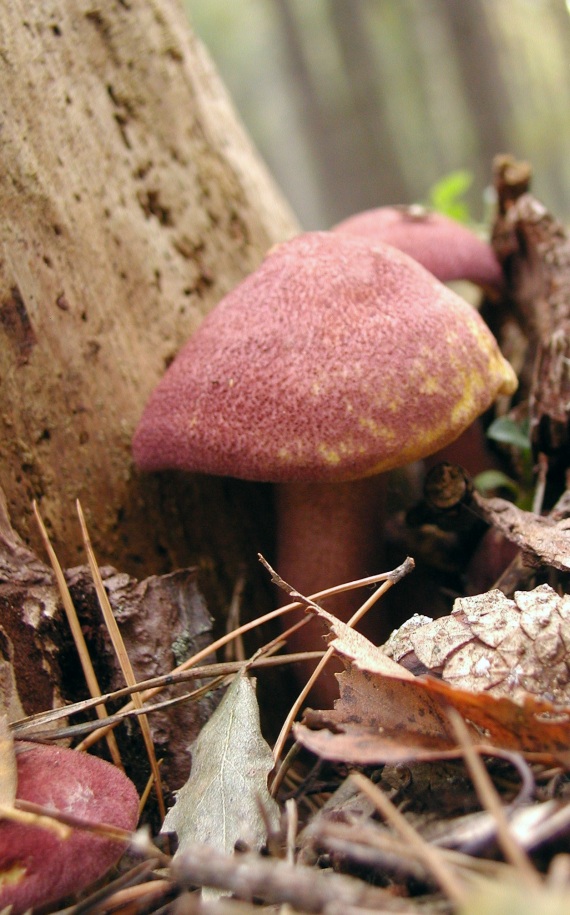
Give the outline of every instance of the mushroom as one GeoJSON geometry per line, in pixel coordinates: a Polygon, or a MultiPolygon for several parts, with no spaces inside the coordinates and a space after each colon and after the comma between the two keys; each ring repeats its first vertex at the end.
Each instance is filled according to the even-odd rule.
{"type": "MultiPolygon", "coordinates": [[[[377,571],[381,560],[383,472],[431,454],[455,438],[502,393],[513,392],[517,381],[490,332],[474,310],[408,256],[390,246],[375,246],[340,233],[316,232],[301,235],[272,249],[260,267],[227,295],[207,317],[176,358],[152,394],[134,436],[133,454],[141,470],[179,469],[276,483],[277,495],[277,571],[305,594],[377,571]]],[[[314,650],[320,643],[321,626],[314,620],[312,632],[300,632],[291,647],[314,650]]],[[[333,610],[345,619],[352,613],[354,598],[345,595],[333,610]]],[[[336,686],[331,678],[323,684],[318,701],[327,701],[336,686]]]]}
{"type": "Polygon", "coordinates": [[[444,283],[462,280],[466,280],[484,288],[500,288],[503,280],[501,267],[491,246],[462,224],[442,214],[430,211],[419,205],[406,206],[387,206],[363,211],[347,218],[334,227],[334,231],[366,239],[371,244],[381,242],[392,245],[412,257],[444,283]]]}
{"type": "MultiPolygon", "coordinates": [[[[49,829],[4,819],[0,824],[0,907],[2,911],[9,909],[13,915],[63,899],[67,895],[81,891],[103,875],[122,855],[125,847],[120,843],[74,827],[68,838],[62,839],[49,829]]],[[[135,829],[138,819],[138,795],[132,782],[116,767],[96,757],[66,748],[18,742],[16,759],[17,767],[17,798],[93,823],[104,823],[130,830],[135,829]]]]}
{"type": "MultiPolygon", "coordinates": [[[[336,225],[334,231],[362,238],[373,244],[380,242],[392,245],[412,257],[443,283],[467,281],[480,287],[493,297],[503,285],[502,269],[491,245],[480,238],[466,226],[442,214],[430,211],[420,205],[388,206],[371,209],[352,215],[336,225]]],[[[449,447],[430,457],[427,467],[442,460],[462,464],[473,476],[496,463],[496,458],[489,452],[481,423],[474,423],[449,447]]]]}

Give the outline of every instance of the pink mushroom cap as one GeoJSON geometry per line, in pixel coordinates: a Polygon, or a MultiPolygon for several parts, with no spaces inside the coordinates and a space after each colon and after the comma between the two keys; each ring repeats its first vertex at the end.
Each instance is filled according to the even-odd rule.
{"type": "Polygon", "coordinates": [[[431,212],[420,206],[400,207],[387,206],[361,212],[345,219],[334,227],[334,231],[367,239],[369,243],[382,242],[393,246],[414,258],[442,282],[468,280],[482,287],[500,288],[503,281],[501,267],[491,246],[462,224],[442,214],[431,212]]]}
{"type": "Polygon", "coordinates": [[[478,313],[406,254],[389,245],[374,245],[340,232],[305,233],[272,249],[261,266],[227,295],[209,315],[176,358],[152,394],[135,433],[133,451],[136,464],[143,470],[178,469],[267,481],[344,481],[372,475],[429,455],[454,439],[501,394],[516,389],[516,377],[478,313]]]}
{"type": "MultiPolygon", "coordinates": [[[[87,887],[106,872],[122,855],[125,847],[120,843],[80,829],[73,829],[68,839],[61,839],[51,830],[6,820],[0,821],[0,910],[10,906],[13,915],[60,900],[87,887]]],[[[17,743],[17,798],[94,823],[106,823],[128,830],[135,829],[138,818],[138,795],[132,782],[116,767],[91,755],[64,748],[26,743],[17,743]]]]}

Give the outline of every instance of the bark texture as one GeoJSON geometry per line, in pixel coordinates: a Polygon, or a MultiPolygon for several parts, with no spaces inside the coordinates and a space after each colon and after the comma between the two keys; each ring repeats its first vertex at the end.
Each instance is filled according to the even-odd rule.
{"type": "MultiPolygon", "coordinates": [[[[0,490],[0,706],[11,722],[60,705],[89,698],[83,675],[52,570],[29,550],[10,526],[3,494],[0,490]]],[[[164,576],[153,576],[139,582],[109,566],[100,571],[137,680],[163,675],[211,642],[211,620],[191,570],[180,570],[164,576]]],[[[162,760],[163,788],[168,797],[187,780],[190,763],[188,747],[212,712],[216,701],[210,694],[197,701],[178,704],[153,713],[149,721],[156,753],[162,760]]],[[[66,572],[67,583],[79,618],[101,691],[105,693],[126,685],[105,627],[89,568],[82,565],[66,572]]],[[[144,789],[150,769],[138,726],[117,728],[116,734],[123,763],[140,791],[144,789]]],[[[199,686],[195,681],[190,685],[162,691],[158,702],[199,686]]],[[[106,705],[109,713],[121,706],[113,703],[106,705]]],[[[73,716],[73,725],[81,720],[73,716]]]]}
{"type": "Polygon", "coordinates": [[[99,560],[141,577],[191,563],[214,566],[229,555],[236,568],[241,561],[234,534],[243,492],[219,481],[138,476],[131,465],[131,435],[149,393],[182,343],[221,296],[258,265],[268,246],[296,232],[296,222],[247,139],[205,51],[190,32],[178,0],[12,0],[3,8],[0,32],[0,479],[15,530],[34,548],[40,546],[30,507],[35,497],[64,567],[84,561],[73,501],[80,497],[99,560]]]}

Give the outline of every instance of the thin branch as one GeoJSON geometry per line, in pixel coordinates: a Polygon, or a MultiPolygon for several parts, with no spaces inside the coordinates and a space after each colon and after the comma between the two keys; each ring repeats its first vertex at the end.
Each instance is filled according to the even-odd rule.
{"type": "MultiPolygon", "coordinates": [[[[189,670],[205,659],[225,646],[228,642],[253,629],[297,609],[303,604],[297,601],[276,609],[241,626],[236,630],[221,637],[185,661],[171,673],[175,674],[189,670]]],[[[310,595],[309,599],[319,599],[349,591],[359,587],[365,587],[385,579],[386,573],[332,587],[310,595]]],[[[106,728],[97,728],[82,745],[81,749],[87,749],[103,737],[106,732],[106,728]]],[[[151,689],[143,694],[143,701],[151,698],[164,687],[160,686],[151,689]]],[[[124,707],[123,711],[133,707],[132,701],[124,707]]]]}
{"type": "MultiPolygon", "coordinates": [[[[105,589],[103,583],[93,549],[80,502],[76,500],[76,507],[80,523],[89,565],[102,613],[118,660],[127,684],[133,686],[136,682],[136,678],[105,589]]],[[[155,783],[160,815],[164,819],[166,812],[162,788],[162,783],[148,720],[145,715],[140,715],[139,722],[155,783]]],[[[138,709],[142,709],[143,705],[140,695],[136,692],[133,696],[133,703],[138,709]]]]}
{"type": "MultiPolygon", "coordinates": [[[[220,677],[224,677],[240,672],[243,668],[243,662],[231,661],[202,666],[141,681],[134,685],[104,694],[94,699],[84,700],[55,709],[46,710],[10,723],[10,729],[18,739],[32,739],[36,735],[36,729],[58,720],[67,718],[71,715],[83,713],[102,701],[107,702],[129,696],[136,692],[144,692],[158,687],[157,692],[164,688],[190,680],[210,678],[213,682],[220,677]]],[[[253,660],[249,665],[252,669],[280,666],[305,660],[321,659],[323,651],[297,653],[253,660]]],[[[191,699],[205,690],[215,688],[215,683],[211,682],[204,687],[187,695],[185,699],[191,699]]],[[[117,713],[117,716],[125,717],[135,709],[129,708],[117,713]]],[[[85,724],[86,730],[97,728],[97,722],[89,722],[85,724]]],[[[57,738],[59,732],[50,731],[52,738],[57,738]]],[[[146,706],[146,711],[151,712],[155,706],[146,706]]]]}
{"type": "MultiPolygon", "coordinates": [[[[101,691],[91,660],[76,611],[60,564],[49,537],[35,499],[32,504],[34,513],[46,551],[53,569],[68,622],[81,664],[90,694],[93,698],[101,697],[101,691]]],[[[115,735],[111,732],[107,736],[107,742],[113,763],[122,770],[123,766],[115,735]]],[[[100,719],[105,719],[109,716],[104,703],[99,701],[95,707],[96,713],[100,719]]]]}
{"type": "MultiPolygon", "coordinates": [[[[325,653],[297,698],[293,704],[283,725],[274,747],[273,754],[276,766],[282,754],[284,745],[296,717],[313,685],[334,653],[334,648],[330,647],[325,653]]],[[[353,628],[371,608],[389,589],[414,568],[414,561],[408,557],[402,564],[395,569],[383,574],[382,578],[377,579],[383,581],[379,588],[368,598],[348,621],[347,626],[353,628]]],[[[300,602],[315,612],[321,609],[311,598],[307,598],[296,591],[279,576],[260,555],[260,560],[272,575],[272,580],[300,602]]],[[[278,772],[272,791],[276,791],[276,786],[283,780],[278,772]]]]}
{"type": "Polygon", "coordinates": [[[247,900],[258,899],[268,904],[288,904],[298,911],[317,913],[328,911],[331,905],[342,906],[343,910],[350,906],[357,906],[374,911],[385,911],[388,907],[393,910],[394,898],[385,890],[370,886],[357,879],[334,873],[322,873],[315,869],[291,865],[281,860],[263,858],[255,854],[228,855],[208,846],[194,844],[177,854],[172,863],[171,872],[173,879],[183,888],[206,886],[232,893],[237,899],[247,900]]]}

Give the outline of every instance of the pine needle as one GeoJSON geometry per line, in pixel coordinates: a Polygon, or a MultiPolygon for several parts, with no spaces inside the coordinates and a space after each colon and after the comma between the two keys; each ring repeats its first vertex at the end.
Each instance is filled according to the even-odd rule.
{"type": "MultiPolygon", "coordinates": [[[[234,639],[258,627],[302,606],[302,602],[296,600],[291,603],[278,608],[244,624],[232,632],[227,633],[186,660],[172,671],[171,676],[187,671],[218,651],[234,639]]],[[[319,599],[352,590],[357,587],[365,587],[385,580],[388,573],[382,573],[367,578],[333,587],[317,592],[309,596],[309,599],[319,599]]],[[[98,741],[107,730],[103,728],[98,728],[81,744],[84,750],[98,741]]],[[[157,694],[163,687],[159,686],[143,692],[143,700],[145,701],[157,694]]],[[[122,711],[127,711],[134,706],[132,701],[123,707],[122,711]]],[[[311,618],[307,615],[306,622],[311,618]]]]}
{"type": "MultiPolygon", "coordinates": [[[[60,564],[51,542],[38,508],[36,501],[33,500],[33,509],[43,542],[55,575],[61,598],[68,622],[80,660],[89,692],[92,698],[96,698],[101,695],[101,691],[71,596],[60,564]]],[[[110,754],[115,766],[123,770],[122,761],[116,740],[113,732],[109,732],[106,736],[110,754]]],[[[94,707],[99,719],[106,719],[108,714],[105,704],[102,702],[94,707]]]]}
{"type": "MultiPolygon", "coordinates": [[[[103,583],[93,550],[81,505],[78,499],[76,505],[89,565],[102,613],[120,666],[127,685],[132,686],[136,685],[136,678],[106,592],[103,583]]],[[[155,753],[147,715],[142,713],[139,717],[139,722],[155,783],[160,815],[163,819],[166,813],[162,788],[160,773],[155,753]]],[[[138,709],[143,709],[143,701],[139,693],[132,693],[132,700],[133,706],[138,709]]]]}
{"type": "Polygon", "coordinates": [[[456,876],[438,849],[426,842],[423,838],[411,825],[380,788],[360,773],[351,773],[350,778],[357,786],[374,804],[383,817],[388,820],[402,839],[412,847],[421,861],[451,900],[458,906],[466,901],[466,890],[462,883],[456,876]]]}
{"type": "Polygon", "coordinates": [[[447,714],[458,742],[462,750],[464,759],[478,797],[482,805],[495,820],[497,831],[497,840],[506,858],[516,869],[522,880],[531,888],[536,889],[541,883],[541,879],[525,851],[518,841],[509,825],[502,802],[478,753],[473,746],[469,732],[460,714],[453,708],[449,708],[447,714]]]}

